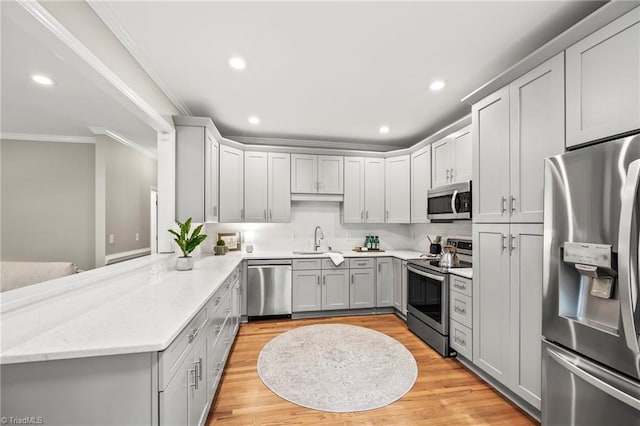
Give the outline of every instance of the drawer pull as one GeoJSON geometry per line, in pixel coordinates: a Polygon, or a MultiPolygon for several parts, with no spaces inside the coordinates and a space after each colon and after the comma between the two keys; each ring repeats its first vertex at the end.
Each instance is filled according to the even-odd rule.
{"type": "Polygon", "coordinates": [[[466,310],[462,308],[460,308],[456,306],[454,308],[455,312],[459,313],[463,315],[466,314],[466,310]]]}
{"type": "Polygon", "coordinates": [[[456,282],[454,282],[454,287],[458,288],[459,289],[466,289],[466,285],[461,285],[456,282]]]}
{"type": "Polygon", "coordinates": [[[454,340],[455,340],[455,342],[463,346],[466,346],[466,342],[465,340],[460,338],[456,336],[454,340]]]}
{"type": "Polygon", "coordinates": [[[218,362],[215,366],[216,370],[219,371],[220,371],[222,367],[222,363],[220,362],[218,362]]]}
{"type": "Polygon", "coordinates": [[[191,329],[191,331],[188,337],[188,340],[190,344],[194,339],[195,339],[198,334],[200,330],[200,327],[196,329],[191,329]]]}
{"type": "Polygon", "coordinates": [[[218,325],[214,327],[214,330],[216,334],[219,334],[222,328],[221,325],[218,325]]]}
{"type": "Polygon", "coordinates": [[[197,373],[196,369],[197,367],[197,363],[193,363],[196,368],[190,369],[188,370],[189,376],[189,382],[193,377],[193,382],[192,384],[190,381],[189,385],[190,386],[197,390],[198,388],[197,373]]]}
{"type": "Polygon", "coordinates": [[[226,313],[230,313],[231,312],[231,308],[227,308],[226,311],[226,313]]]}

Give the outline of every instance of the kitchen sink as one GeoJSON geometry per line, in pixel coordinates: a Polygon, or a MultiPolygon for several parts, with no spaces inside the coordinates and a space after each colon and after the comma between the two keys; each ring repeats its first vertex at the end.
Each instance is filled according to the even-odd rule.
{"type": "Polygon", "coordinates": [[[336,251],[293,251],[292,253],[295,255],[322,255],[326,253],[333,253],[342,254],[342,252],[336,251]]]}

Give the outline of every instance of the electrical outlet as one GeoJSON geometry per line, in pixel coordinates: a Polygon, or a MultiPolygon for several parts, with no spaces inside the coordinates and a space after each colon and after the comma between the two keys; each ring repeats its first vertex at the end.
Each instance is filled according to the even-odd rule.
{"type": "Polygon", "coordinates": [[[114,234],[109,234],[109,244],[113,244],[115,243],[115,239],[114,234]]]}
{"type": "Polygon", "coordinates": [[[140,241],[140,237],[139,233],[136,233],[135,236],[135,241],[140,241]]]}

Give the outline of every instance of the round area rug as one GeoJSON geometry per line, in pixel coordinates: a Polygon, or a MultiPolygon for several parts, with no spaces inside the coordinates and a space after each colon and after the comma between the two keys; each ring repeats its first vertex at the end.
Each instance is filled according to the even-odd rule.
{"type": "Polygon", "coordinates": [[[352,412],[369,410],[385,406],[399,399],[411,389],[417,377],[417,366],[413,355],[398,341],[384,334],[367,328],[341,324],[325,324],[300,327],[282,334],[267,343],[259,355],[257,365],[258,374],[265,385],[280,397],[303,407],[330,412],[352,412]]]}

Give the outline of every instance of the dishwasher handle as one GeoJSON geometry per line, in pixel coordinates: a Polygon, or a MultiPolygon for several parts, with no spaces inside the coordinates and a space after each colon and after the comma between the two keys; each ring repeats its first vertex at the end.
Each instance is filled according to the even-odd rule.
{"type": "Polygon", "coordinates": [[[271,266],[288,265],[292,265],[292,260],[290,259],[264,259],[262,260],[249,260],[248,259],[247,264],[249,267],[254,266],[271,266]]]}

